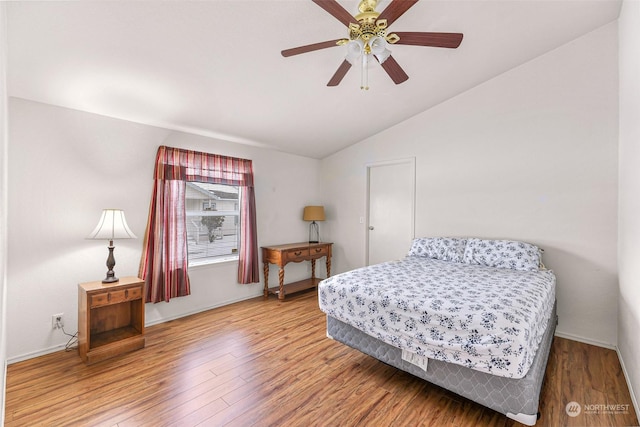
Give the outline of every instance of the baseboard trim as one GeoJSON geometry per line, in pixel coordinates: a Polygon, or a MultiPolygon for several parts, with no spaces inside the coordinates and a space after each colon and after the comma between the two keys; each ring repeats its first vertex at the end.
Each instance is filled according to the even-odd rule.
{"type": "MultiPolygon", "coordinates": [[[[252,295],[240,298],[225,301],[209,306],[199,308],[195,310],[179,314],[174,316],[158,319],[151,322],[145,322],[145,327],[152,326],[158,324],[163,323],[192,315],[231,304],[242,301],[255,298],[262,295],[262,291],[259,295],[252,295]]],[[[20,355],[7,359],[7,365],[13,364],[59,351],[66,349],[66,343],[64,344],[60,344],[40,350],[20,355]]]]}
{"type": "Polygon", "coordinates": [[[560,332],[556,330],[555,336],[592,345],[609,349],[613,350],[617,349],[616,345],[610,343],[606,343],[580,336],[566,333],[560,332]]]}
{"type": "Polygon", "coordinates": [[[636,419],[640,420],[640,406],[637,398],[631,384],[630,378],[627,371],[623,358],[618,347],[615,348],[628,388],[636,415],[636,419]]]}
{"type": "Polygon", "coordinates": [[[178,314],[173,316],[160,318],[149,322],[145,322],[145,327],[151,326],[182,318],[200,313],[206,311],[225,306],[235,303],[251,299],[256,298],[263,295],[261,290],[260,294],[247,296],[239,298],[223,301],[209,306],[201,307],[197,309],[191,311],[178,314]]]}
{"type": "Polygon", "coordinates": [[[67,344],[59,344],[57,345],[40,350],[20,355],[13,357],[7,359],[7,365],[23,361],[42,356],[62,350],[64,350],[67,344]]]}

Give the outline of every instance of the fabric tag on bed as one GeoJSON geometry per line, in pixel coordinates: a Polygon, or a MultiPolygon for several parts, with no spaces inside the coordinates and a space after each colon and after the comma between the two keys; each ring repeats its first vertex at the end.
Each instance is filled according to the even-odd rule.
{"type": "Polygon", "coordinates": [[[403,349],[402,352],[402,360],[406,361],[422,369],[426,372],[428,363],[428,357],[422,356],[408,351],[403,349]]]}

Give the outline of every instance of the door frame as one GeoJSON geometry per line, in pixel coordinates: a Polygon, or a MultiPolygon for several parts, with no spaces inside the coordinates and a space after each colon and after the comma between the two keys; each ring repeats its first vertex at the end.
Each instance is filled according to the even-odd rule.
{"type": "Polygon", "coordinates": [[[411,184],[411,234],[412,238],[415,238],[415,227],[416,183],[416,161],[415,157],[410,157],[408,158],[404,158],[366,163],[365,165],[366,171],[366,183],[365,206],[366,218],[365,223],[365,265],[369,265],[369,254],[370,232],[369,228],[370,224],[370,175],[371,169],[376,167],[400,164],[406,164],[410,168],[411,184]]]}

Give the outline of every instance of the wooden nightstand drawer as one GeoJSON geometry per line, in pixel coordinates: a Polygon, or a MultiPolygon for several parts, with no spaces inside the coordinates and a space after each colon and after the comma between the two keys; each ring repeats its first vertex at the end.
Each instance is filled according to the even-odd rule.
{"type": "Polygon", "coordinates": [[[90,297],[90,307],[93,308],[105,305],[108,305],[110,302],[110,296],[109,292],[105,292],[107,293],[103,293],[92,295],[90,297]]]}
{"type": "Polygon", "coordinates": [[[101,306],[139,299],[141,298],[141,287],[130,288],[117,290],[95,294],[90,297],[91,300],[90,305],[91,308],[99,307],[101,306]]]}
{"type": "Polygon", "coordinates": [[[286,261],[290,261],[297,262],[305,260],[309,258],[309,249],[305,248],[302,248],[298,249],[290,250],[286,252],[285,257],[286,261]]]}
{"type": "Polygon", "coordinates": [[[116,303],[124,301],[130,301],[142,298],[141,297],[141,287],[136,287],[132,288],[127,289],[110,292],[111,298],[111,303],[116,303]]]}

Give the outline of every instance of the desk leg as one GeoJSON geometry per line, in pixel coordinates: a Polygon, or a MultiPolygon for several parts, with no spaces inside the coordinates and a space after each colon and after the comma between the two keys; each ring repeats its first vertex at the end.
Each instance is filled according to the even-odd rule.
{"type": "Polygon", "coordinates": [[[331,260],[329,256],[327,256],[326,259],[326,268],[327,278],[331,277],[330,276],[331,266],[331,260]]]}
{"type": "Polygon", "coordinates": [[[263,266],[264,274],[264,298],[268,298],[268,285],[269,269],[269,265],[268,261],[263,263],[264,267],[263,266]]]}
{"type": "Polygon", "coordinates": [[[315,271],[316,261],[315,259],[311,259],[311,266],[312,270],[311,275],[312,279],[315,279],[315,271]]]}
{"type": "Polygon", "coordinates": [[[279,274],[279,290],[278,299],[280,300],[284,300],[285,296],[284,289],[284,267],[280,267],[279,274]]]}

